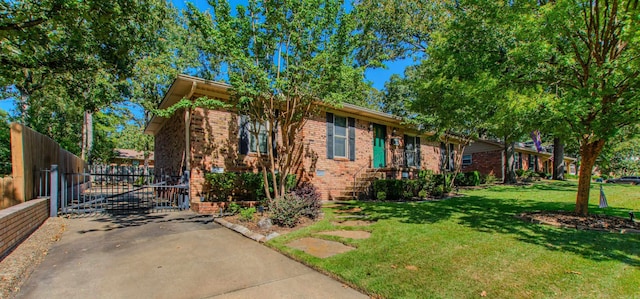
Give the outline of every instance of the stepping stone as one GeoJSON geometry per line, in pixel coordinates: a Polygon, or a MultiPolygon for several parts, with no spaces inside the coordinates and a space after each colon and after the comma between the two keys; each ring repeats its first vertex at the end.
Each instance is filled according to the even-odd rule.
{"type": "Polygon", "coordinates": [[[355,231],[340,230],[336,231],[328,231],[320,232],[317,234],[336,236],[345,238],[358,239],[366,239],[370,237],[372,233],[365,231],[355,231]]]}
{"type": "Polygon", "coordinates": [[[333,225],[340,226],[368,226],[373,224],[374,222],[369,221],[357,220],[346,220],[348,221],[338,222],[332,222],[333,225]]]}
{"type": "Polygon", "coordinates": [[[307,237],[295,240],[287,244],[287,246],[293,248],[301,250],[307,253],[316,257],[322,258],[326,258],[334,255],[346,252],[356,249],[356,248],[342,244],[342,243],[314,238],[307,237]]]}
{"type": "Polygon", "coordinates": [[[362,212],[362,209],[358,207],[354,207],[354,208],[343,210],[335,210],[334,213],[357,213],[362,212]]]}
{"type": "Polygon", "coordinates": [[[365,218],[369,216],[367,215],[340,215],[338,216],[335,217],[341,219],[356,218],[365,218]]]}

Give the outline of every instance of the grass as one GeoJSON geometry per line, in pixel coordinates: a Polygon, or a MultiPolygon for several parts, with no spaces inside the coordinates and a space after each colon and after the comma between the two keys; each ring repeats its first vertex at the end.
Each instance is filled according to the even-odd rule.
{"type": "MultiPolygon", "coordinates": [[[[512,216],[524,211],[545,210],[573,210],[577,186],[575,182],[544,182],[526,186],[497,186],[486,189],[464,191],[466,196],[437,202],[395,203],[350,202],[349,207],[359,206],[363,209],[362,213],[377,222],[371,226],[358,228],[373,232],[370,239],[355,240],[321,236],[314,232],[337,229],[331,223],[336,217],[334,209],[325,209],[325,219],[313,225],[272,240],[268,244],[320,270],[331,274],[371,295],[389,298],[459,298],[480,297],[482,291],[492,298],[640,298],[640,234],[621,234],[563,229],[521,221],[512,216]],[[286,246],[291,240],[308,236],[337,240],[358,249],[323,260],[286,246]]],[[[628,217],[628,210],[640,211],[640,186],[604,185],[610,209],[597,209],[599,187],[595,185],[591,193],[590,212],[628,217]]]]}

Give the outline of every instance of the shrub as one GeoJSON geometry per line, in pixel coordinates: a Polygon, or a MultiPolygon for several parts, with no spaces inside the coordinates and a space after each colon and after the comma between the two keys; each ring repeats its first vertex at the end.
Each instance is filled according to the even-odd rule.
{"type": "Polygon", "coordinates": [[[565,173],[564,177],[566,178],[564,179],[569,179],[576,180],[580,177],[578,175],[568,174],[565,173]]]}
{"type": "MultiPolygon", "coordinates": [[[[224,173],[207,173],[205,177],[209,185],[209,194],[214,197],[214,201],[227,201],[232,195],[235,200],[248,200],[259,201],[266,198],[264,187],[264,179],[262,173],[244,172],[240,173],[232,172],[226,172],[224,173]]],[[[289,191],[295,186],[296,180],[295,175],[289,175],[286,182],[286,190],[289,191]]],[[[270,191],[273,192],[273,186],[270,186],[270,191]]],[[[271,182],[271,176],[269,173],[268,178],[271,182]]]]}
{"type": "Polygon", "coordinates": [[[424,189],[419,191],[418,196],[423,199],[428,197],[429,193],[427,190],[424,189]]]}
{"type": "Polygon", "coordinates": [[[410,200],[414,197],[414,193],[409,191],[404,191],[403,194],[403,199],[406,200],[410,200]]]}
{"type": "Polygon", "coordinates": [[[438,185],[431,191],[432,196],[437,197],[442,197],[444,193],[444,186],[442,185],[438,185]]]}
{"type": "Polygon", "coordinates": [[[373,188],[374,194],[377,194],[379,192],[387,192],[387,180],[383,179],[379,179],[374,181],[373,182],[373,188]]]}
{"type": "Polygon", "coordinates": [[[225,173],[209,173],[205,175],[210,187],[211,193],[217,201],[227,201],[233,194],[234,189],[236,185],[237,174],[233,172],[229,172],[225,173]]]}
{"type": "Polygon", "coordinates": [[[498,181],[497,180],[497,179],[494,174],[490,174],[485,177],[485,183],[488,184],[493,184],[498,181]]]}
{"type": "Polygon", "coordinates": [[[315,220],[320,213],[322,205],[321,198],[321,194],[314,185],[308,182],[304,182],[297,187],[292,190],[294,194],[302,199],[304,203],[304,208],[302,212],[302,215],[315,220]]]}
{"type": "Polygon", "coordinates": [[[381,201],[385,201],[387,197],[386,192],[382,191],[378,191],[376,194],[376,199],[381,201]]]}
{"type": "Polygon", "coordinates": [[[240,212],[241,208],[241,206],[234,202],[231,202],[228,207],[227,210],[227,212],[235,215],[236,214],[240,212]]]}
{"type": "Polygon", "coordinates": [[[268,206],[270,213],[270,217],[274,224],[287,227],[294,227],[299,221],[302,216],[305,205],[304,200],[293,193],[288,193],[283,196],[273,199],[268,202],[268,206]]]}
{"type": "Polygon", "coordinates": [[[253,217],[256,212],[256,208],[255,207],[252,207],[248,208],[244,208],[240,210],[240,213],[239,220],[242,221],[248,222],[253,220],[253,217]]]}
{"type": "Polygon", "coordinates": [[[516,172],[516,176],[518,177],[522,177],[525,171],[522,169],[518,169],[514,172],[516,172]]]}
{"type": "Polygon", "coordinates": [[[405,199],[410,199],[418,195],[418,193],[422,188],[419,181],[417,180],[404,180],[404,192],[403,194],[405,199]]]}
{"type": "Polygon", "coordinates": [[[426,190],[427,192],[431,192],[431,190],[435,187],[436,183],[433,171],[429,170],[421,170],[418,174],[418,184],[421,190],[426,190]]]}

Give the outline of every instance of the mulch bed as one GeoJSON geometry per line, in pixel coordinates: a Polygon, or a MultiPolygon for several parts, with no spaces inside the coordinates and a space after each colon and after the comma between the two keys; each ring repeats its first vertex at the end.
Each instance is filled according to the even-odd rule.
{"type": "Polygon", "coordinates": [[[290,232],[310,225],[314,223],[318,220],[322,218],[322,216],[315,220],[310,219],[303,216],[300,221],[296,226],[291,228],[287,227],[282,227],[275,225],[268,229],[264,229],[260,228],[257,224],[259,220],[263,217],[267,217],[267,215],[261,216],[257,212],[253,221],[242,221],[239,219],[239,215],[227,216],[221,218],[231,223],[240,225],[245,227],[255,233],[258,233],[266,236],[274,232],[279,233],[277,234],[282,235],[290,232]]]}
{"type": "Polygon", "coordinates": [[[567,211],[543,211],[539,212],[528,212],[519,214],[518,218],[533,222],[556,226],[556,227],[571,228],[582,230],[590,230],[625,233],[640,233],[640,222],[630,220],[629,218],[624,218],[606,215],[595,214],[591,214],[587,216],[579,216],[567,211]]]}

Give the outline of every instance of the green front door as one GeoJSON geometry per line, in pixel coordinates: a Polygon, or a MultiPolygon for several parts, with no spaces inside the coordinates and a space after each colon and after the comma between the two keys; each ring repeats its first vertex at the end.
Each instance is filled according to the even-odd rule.
{"type": "Polygon", "coordinates": [[[374,129],[373,152],[373,168],[382,168],[386,166],[385,142],[386,126],[382,125],[374,124],[374,129]]]}

